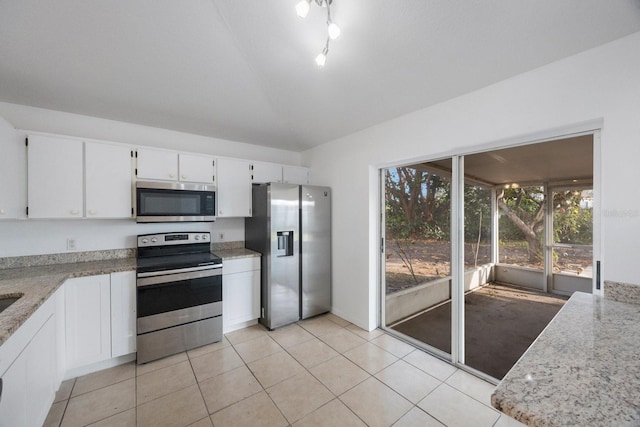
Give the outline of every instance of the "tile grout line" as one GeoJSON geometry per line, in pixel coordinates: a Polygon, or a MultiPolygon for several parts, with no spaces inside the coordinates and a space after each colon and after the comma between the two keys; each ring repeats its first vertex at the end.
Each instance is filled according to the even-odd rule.
{"type": "MultiPolygon", "coordinates": [[[[244,364],[245,367],[251,374],[262,389],[262,390],[266,395],[287,423],[288,426],[291,426],[291,424],[280,408],[273,399],[266,389],[258,379],[254,373],[236,349],[233,343],[229,340],[228,340],[233,349],[234,349],[244,364]]],[[[227,408],[254,396],[261,392],[257,392],[239,401],[225,407],[227,408]]],[[[279,346],[284,350],[285,350],[277,341],[273,340],[279,346]]],[[[268,334],[268,329],[266,335],[273,339],[268,334]]],[[[257,337],[253,339],[261,338],[257,337]]],[[[247,340],[247,342],[252,340],[247,340]]],[[[269,357],[269,355],[264,357],[269,357]]],[[[223,410],[224,408],[219,409],[223,410]]]]}
{"type": "MultiPolygon", "coordinates": [[[[257,336],[235,344],[223,336],[227,341],[229,345],[241,360],[243,366],[248,369],[254,379],[262,389],[238,401],[217,410],[213,413],[209,413],[209,409],[199,381],[196,375],[192,361],[207,354],[222,350],[228,346],[218,348],[195,357],[191,357],[186,350],[185,352],[186,360],[188,361],[202,400],[205,404],[208,419],[212,422],[211,416],[218,412],[263,392],[267,395],[272,403],[278,410],[280,414],[289,425],[292,425],[261,382],[245,360],[240,354],[236,346],[267,336],[280,348],[274,353],[263,356],[251,362],[252,363],[273,355],[282,351],[294,360],[303,370],[315,380],[319,382],[322,387],[328,391],[333,398],[306,414],[297,422],[329,404],[334,400],[338,401],[348,409],[350,413],[354,415],[360,420],[364,422],[340,397],[354,388],[373,377],[380,383],[411,404],[409,410],[402,414],[395,422],[400,420],[415,408],[427,414],[440,422],[438,418],[418,406],[419,402],[415,404],[383,381],[376,377],[377,374],[394,365],[400,360],[406,363],[438,381],[439,385],[425,395],[420,401],[424,400],[438,389],[444,384],[452,389],[494,411],[498,417],[494,423],[493,426],[500,420],[501,414],[492,407],[477,399],[473,396],[446,382],[453,377],[460,369],[446,362],[444,362],[456,369],[443,380],[435,377],[431,374],[405,360],[405,358],[416,351],[420,351],[431,357],[431,355],[417,347],[413,350],[401,357],[398,356],[372,341],[386,335],[393,339],[398,339],[382,330],[380,334],[368,339],[348,328],[354,324],[348,323],[344,326],[328,317],[316,317],[319,319],[326,319],[339,328],[334,332],[323,334],[317,334],[312,332],[303,326],[304,321],[293,323],[312,337],[307,340],[303,340],[287,349],[272,337],[272,331],[266,329],[257,336]],[[365,372],[367,377],[338,395],[331,390],[318,378],[310,370],[314,368],[335,359],[340,356],[343,357],[352,364],[365,372]],[[371,373],[345,355],[345,354],[362,346],[367,343],[371,343],[377,348],[391,355],[396,358],[392,363],[373,373],[371,373]],[[315,338],[329,348],[337,353],[328,359],[309,367],[304,365],[290,352],[290,348],[294,348],[307,342],[315,338]],[[345,330],[365,341],[357,345],[342,352],[339,351],[328,343],[324,341],[323,337],[327,337],[345,330]]],[[[73,391],[76,387],[78,377],[75,377],[68,399],[66,399],[64,409],[58,425],[61,426],[67,414],[68,407],[71,399],[82,396],[87,394],[128,380],[128,378],[72,397],[73,391]]],[[[133,360],[134,366],[134,397],[133,406],[136,423],[138,422],[138,401],[137,397],[138,387],[138,365],[133,360]]],[[[140,375],[148,374],[177,365],[184,361],[176,361],[176,362],[148,372],[140,375]]],[[[226,372],[230,372],[241,367],[241,366],[220,373],[210,378],[203,380],[203,382],[218,377],[226,372]]],[[[296,376],[292,375],[269,386],[271,388],[296,376]]],[[[102,419],[93,421],[95,423],[127,411],[129,409],[125,409],[102,419]]],[[[144,404],[154,401],[167,395],[166,394],[144,403],[144,404]]],[[[188,386],[172,392],[182,391],[194,384],[188,386]]],[[[205,420],[203,418],[195,422],[205,420]]],[[[479,378],[480,381],[485,381],[479,378]]]]}

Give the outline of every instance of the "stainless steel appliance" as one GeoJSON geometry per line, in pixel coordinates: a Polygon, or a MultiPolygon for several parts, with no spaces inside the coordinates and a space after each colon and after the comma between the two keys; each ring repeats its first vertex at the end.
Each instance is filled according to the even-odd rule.
{"type": "Polygon", "coordinates": [[[137,222],[194,222],[215,221],[216,187],[211,185],[171,182],[137,181],[136,186],[136,214],[137,222]]]}
{"type": "Polygon", "coordinates": [[[245,219],[245,247],[262,253],[261,288],[261,305],[262,309],[260,322],[268,328],[272,329],[329,311],[331,303],[331,190],[327,187],[270,183],[253,185],[253,216],[245,219]]]}
{"type": "Polygon", "coordinates": [[[193,348],[222,340],[222,259],[210,253],[210,232],[186,232],[142,235],[138,236],[137,281],[137,363],[144,363],[193,348]]]}

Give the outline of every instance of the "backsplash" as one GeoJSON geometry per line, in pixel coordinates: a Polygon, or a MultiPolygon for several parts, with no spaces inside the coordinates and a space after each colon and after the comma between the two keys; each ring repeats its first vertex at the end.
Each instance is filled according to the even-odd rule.
{"type": "Polygon", "coordinates": [[[243,241],[226,241],[224,242],[212,242],[211,245],[211,250],[215,252],[216,251],[245,248],[245,242],[243,241]]]}
{"type": "Polygon", "coordinates": [[[65,253],[61,253],[40,255],[9,257],[0,258],[0,269],[15,268],[19,268],[48,265],[95,261],[129,258],[137,257],[137,249],[133,248],[127,249],[118,249],[65,253]]]}
{"type": "Polygon", "coordinates": [[[636,304],[640,304],[640,287],[639,285],[616,282],[608,281],[604,281],[604,296],[605,298],[621,302],[636,304]]]}

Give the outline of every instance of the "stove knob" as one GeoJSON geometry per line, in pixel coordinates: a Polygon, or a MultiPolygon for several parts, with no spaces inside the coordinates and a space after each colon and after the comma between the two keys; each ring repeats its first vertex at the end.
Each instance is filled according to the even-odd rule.
{"type": "Polygon", "coordinates": [[[142,240],[142,244],[143,243],[145,244],[149,242],[147,238],[143,238],[142,240]]]}
{"type": "Polygon", "coordinates": [[[156,243],[157,242],[157,238],[152,238],[151,241],[152,243],[156,243]]]}
{"type": "Polygon", "coordinates": [[[207,240],[208,239],[208,235],[204,234],[203,233],[202,238],[203,240],[207,240]]]}
{"type": "Polygon", "coordinates": [[[200,236],[199,235],[195,235],[194,238],[195,240],[199,240],[200,238],[200,236]]]}

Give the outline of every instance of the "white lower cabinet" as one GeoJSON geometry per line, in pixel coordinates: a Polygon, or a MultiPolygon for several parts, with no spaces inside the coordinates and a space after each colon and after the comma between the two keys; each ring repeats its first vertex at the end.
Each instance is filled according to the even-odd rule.
{"type": "Polygon", "coordinates": [[[117,357],[136,352],[136,274],[133,270],[132,271],[111,273],[111,357],[117,357]]]}
{"type": "Polygon", "coordinates": [[[245,321],[246,322],[260,318],[260,257],[245,258],[228,260],[223,261],[223,329],[226,333],[244,325],[245,321]]]}
{"type": "Polygon", "coordinates": [[[65,324],[66,346],[65,356],[66,362],[66,371],[105,360],[111,358],[111,336],[110,275],[103,275],[68,279],[65,283],[65,324]]]}
{"type": "Polygon", "coordinates": [[[0,426],[6,427],[13,426],[22,426],[26,425],[27,402],[26,397],[26,373],[27,369],[26,360],[28,358],[19,356],[2,376],[2,392],[0,396],[0,426]]]}
{"type": "Polygon", "coordinates": [[[84,367],[113,358],[130,354],[136,352],[136,283],[135,270],[102,275],[68,279],[64,284],[65,300],[65,370],[68,371],[84,367]]]}
{"type": "Polygon", "coordinates": [[[56,362],[55,319],[52,315],[30,343],[26,350],[26,384],[27,414],[27,426],[37,426],[42,425],[47,415],[57,388],[56,376],[56,362]]]}
{"type": "Polygon", "coordinates": [[[0,390],[0,427],[27,426],[42,426],[45,420],[64,372],[135,352],[136,332],[136,282],[134,270],[109,274],[69,279],[33,313],[17,331],[11,335],[7,341],[0,346],[0,376],[2,383],[0,390]]]}
{"type": "Polygon", "coordinates": [[[0,367],[2,383],[2,389],[0,393],[0,426],[41,426],[44,422],[55,396],[55,392],[59,383],[56,371],[56,316],[62,313],[55,313],[55,304],[52,298],[46,302],[0,347],[0,367]]]}

